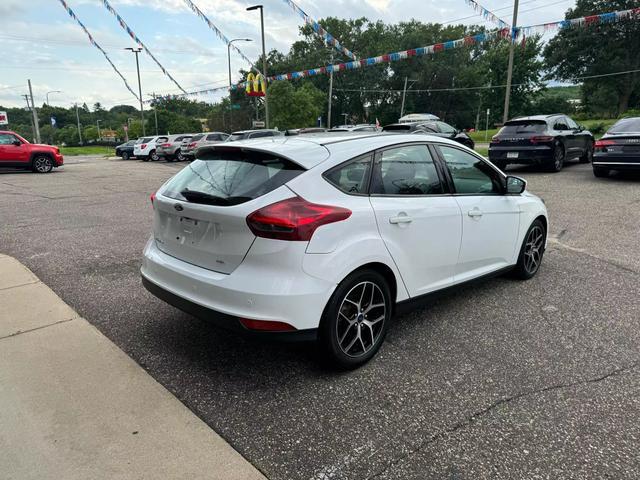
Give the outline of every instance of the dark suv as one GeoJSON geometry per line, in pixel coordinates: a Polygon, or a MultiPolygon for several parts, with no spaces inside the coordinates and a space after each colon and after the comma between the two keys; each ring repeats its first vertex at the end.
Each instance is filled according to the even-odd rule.
{"type": "Polygon", "coordinates": [[[475,145],[474,141],[464,132],[444,122],[435,120],[433,121],[427,121],[412,123],[399,123],[387,125],[383,129],[384,132],[398,133],[427,134],[450,139],[458,142],[474,150],[475,145]]]}
{"type": "Polygon", "coordinates": [[[560,171],[567,160],[577,159],[582,163],[588,163],[592,161],[594,149],[594,138],[592,134],[564,114],[553,114],[516,118],[507,122],[492,139],[489,148],[489,160],[500,169],[504,170],[508,164],[536,164],[541,165],[554,172],[560,171]]]}

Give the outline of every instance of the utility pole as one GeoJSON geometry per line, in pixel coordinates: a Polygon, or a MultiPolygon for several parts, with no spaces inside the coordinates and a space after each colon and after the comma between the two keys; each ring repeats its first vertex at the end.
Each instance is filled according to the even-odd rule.
{"type": "Polygon", "coordinates": [[[157,137],[159,135],[158,130],[158,125],[157,110],[156,95],[154,92],[152,95],[154,103],[153,102],[154,109],[155,129],[155,133],[157,137]]]}
{"type": "Polygon", "coordinates": [[[101,140],[101,136],[100,125],[101,120],[97,120],[96,122],[97,124],[98,136],[98,140],[101,140]]]}
{"type": "Polygon", "coordinates": [[[401,107],[401,112],[400,117],[401,119],[404,115],[405,104],[406,94],[408,82],[408,78],[409,77],[405,76],[403,92],[401,107]]]}
{"type": "Polygon", "coordinates": [[[507,79],[503,117],[503,123],[506,123],[509,118],[509,113],[511,89],[512,81],[515,46],[515,40],[514,36],[516,31],[519,0],[514,0],[514,5],[512,25],[510,33],[510,45],[508,63],[507,79]]]}
{"type": "MultiPolygon", "coordinates": [[[[35,142],[35,129],[33,121],[33,114],[30,115],[30,121],[32,128],[32,137],[35,142]]],[[[25,94],[21,96],[26,99],[25,100],[27,104],[27,108],[31,114],[31,107],[29,100],[29,94],[25,94]]]]}
{"type": "Polygon", "coordinates": [[[262,43],[263,67],[262,73],[265,87],[264,103],[265,111],[265,125],[268,130],[270,128],[269,119],[268,96],[267,61],[265,43],[264,14],[263,16],[263,5],[257,5],[255,6],[249,7],[245,10],[250,11],[258,9],[260,10],[261,31],[262,43]]]}
{"type": "Polygon", "coordinates": [[[333,79],[334,75],[333,68],[334,56],[332,51],[330,62],[331,66],[332,66],[330,74],[329,87],[328,107],[327,128],[330,129],[331,127],[332,107],[333,83],[333,79]]]}
{"type": "Polygon", "coordinates": [[[37,113],[33,97],[33,93],[32,88],[31,81],[29,78],[28,82],[29,90],[29,94],[31,99],[32,111],[34,126],[35,137],[36,143],[41,143],[41,138],[40,133],[37,113]]]}
{"type": "Polygon", "coordinates": [[[142,98],[141,80],[140,73],[139,60],[138,56],[142,50],[141,46],[137,48],[129,47],[124,49],[135,53],[136,61],[137,74],[139,90],[140,112],[141,116],[142,128],[142,132],[143,136],[146,136],[144,116],[143,97],[142,98]]]}
{"type": "Polygon", "coordinates": [[[78,105],[76,102],[75,107],[76,111],[77,125],[79,140],[79,144],[82,145],[83,145],[83,140],[81,131],[81,127],[79,113],[78,105]]]}

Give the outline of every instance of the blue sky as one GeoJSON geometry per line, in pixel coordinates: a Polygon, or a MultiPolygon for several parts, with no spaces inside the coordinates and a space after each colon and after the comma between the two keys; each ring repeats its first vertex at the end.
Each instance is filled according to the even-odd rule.
{"type": "MultiPolygon", "coordinates": [[[[63,93],[50,93],[50,104],[68,106],[75,102],[90,104],[100,102],[107,107],[122,104],[135,104],[135,100],[98,50],[91,46],[82,30],[68,15],[58,0],[0,0],[0,13],[3,26],[0,41],[10,55],[5,55],[0,70],[0,106],[22,106],[28,77],[33,81],[36,105],[42,104],[47,91],[59,90],[63,93]]],[[[112,5],[147,46],[183,87],[190,91],[224,85],[227,81],[227,48],[185,4],[183,0],[109,0],[112,5]]],[[[382,19],[387,22],[397,22],[413,18],[426,22],[443,22],[474,15],[474,10],[461,0],[298,0],[298,4],[315,19],[327,16],[355,18],[364,16],[372,20],[382,19]]],[[[123,48],[135,45],[99,0],[66,0],[137,92],[134,56],[123,48]]],[[[250,0],[193,0],[225,34],[228,38],[247,37],[255,39],[253,43],[238,45],[249,58],[256,58],[260,47],[259,13],[245,11],[246,7],[255,3],[250,0]]],[[[302,21],[282,0],[264,0],[267,47],[286,51],[297,38],[302,21]]],[[[566,10],[574,5],[574,0],[521,0],[519,24],[526,25],[562,19],[566,10]]],[[[176,86],[162,74],[155,63],[146,54],[140,54],[143,95],[153,92],[161,94],[178,93],[176,86]]],[[[479,2],[510,23],[511,9],[509,0],[488,0],[479,2]]],[[[492,25],[478,15],[458,22],[492,25]]],[[[235,80],[238,68],[247,68],[236,54],[232,58],[235,80]]],[[[207,101],[215,101],[219,96],[200,97],[207,101]]],[[[348,48],[350,39],[340,39],[348,48]]]]}

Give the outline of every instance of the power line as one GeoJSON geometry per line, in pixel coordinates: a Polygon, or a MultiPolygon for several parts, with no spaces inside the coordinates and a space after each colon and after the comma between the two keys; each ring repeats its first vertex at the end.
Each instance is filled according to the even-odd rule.
{"type": "MultiPolygon", "coordinates": [[[[506,87],[506,83],[502,85],[491,85],[468,87],[435,88],[431,89],[417,89],[407,90],[407,93],[424,93],[439,92],[458,91],[481,90],[501,89],[506,87]]],[[[402,93],[404,89],[349,89],[333,88],[337,91],[357,93],[402,93]]],[[[603,74],[575,77],[571,80],[578,81],[611,76],[624,75],[632,73],[640,72],[640,69],[615,72],[603,74]]],[[[512,84],[512,87],[525,86],[530,84],[527,83],[522,83],[518,84],[512,84]]],[[[558,80],[551,79],[543,81],[546,83],[550,83],[558,80]]]]}

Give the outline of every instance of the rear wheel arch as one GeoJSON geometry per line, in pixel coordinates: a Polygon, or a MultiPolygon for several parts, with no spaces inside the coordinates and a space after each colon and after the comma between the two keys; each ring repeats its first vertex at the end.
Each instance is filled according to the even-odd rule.
{"type": "Polygon", "coordinates": [[[393,304],[396,304],[397,298],[398,286],[396,276],[393,270],[387,265],[383,263],[379,262],[372,262],[363,265],[350,272],[345,278],[357,272],[365,270],[372,270],[378,273],[387,281],[389,288],[391,292],[391,296],[393,304]]]}

